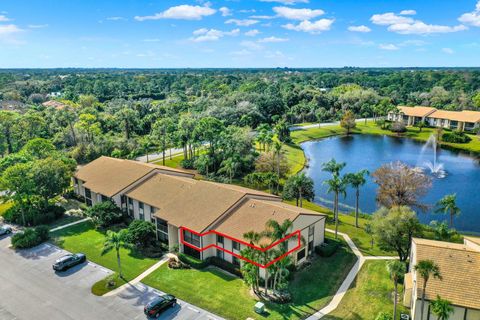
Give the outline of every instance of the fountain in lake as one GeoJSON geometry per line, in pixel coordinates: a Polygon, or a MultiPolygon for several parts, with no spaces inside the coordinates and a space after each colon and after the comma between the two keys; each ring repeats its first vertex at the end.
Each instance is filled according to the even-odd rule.
{"type": "Polygon", "coordinates": [[[432,134],[424,145],[421,150],[420,158],[418,159],[422,159],[426,151],[430,148],[433,150],[433,161],[428,160],[423,162],[423,165],[429,170],[431,174],[438,178],[445,178],[446,176],[446,171],[445,171],[442,163],[438,163],[437,160],[437,140],[436,135],[432,134]]]}

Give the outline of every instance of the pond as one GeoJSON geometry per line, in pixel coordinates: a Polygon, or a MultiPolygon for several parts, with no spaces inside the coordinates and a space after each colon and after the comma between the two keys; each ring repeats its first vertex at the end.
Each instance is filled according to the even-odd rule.
{"type": "MultiPolygon", "coordinates": [[[[356,172],[363,169],[373,172],[383,164],[396,161],[401,161],[412,166],[427,167],[424,163],[428,160],[433,160],[433,148],[429,147],[422,152],[424,144],[410,139],[376,135],[354,135],[347,137],[336,137],[302,143],[302,147],[308,160],[308,167],[303,171],[315,181],[315,202],[332,209],[333,194],[327,194],[327,187],[323,182],[330,178],[330,174],[322,171],[322,164],[334,158],[339,162],[347,162],[346,168],[341,173],[356,172]]],[[[443,178],[432,177],[432,187],[427,195],[422,199],[423,203],[433,205],[446,194],[457,193],[457,204],[462,211],[460,216],[455,218],[454,224],[456,229],[460,231],[480,232],[480,165],[479,160],[466,154],[438,148],[437,153],[437,163],[442,164],[447,176],[443,178]]],[[[361,189],[360,200],[360,210],[365,213],[372,213],[378,208],[375,200],[377,185],[368,176],[366,185],[361,189]]],[[[355,205],[355,191],[349,187],[346,199],[340,197],[340,212],[353,212],[355,205]]],[[[448,216],[434,213],[434,208],[425,213],[418,213],[419,219],[424,223],[428,223],[433,220],[448,221],[448,216]]]]}

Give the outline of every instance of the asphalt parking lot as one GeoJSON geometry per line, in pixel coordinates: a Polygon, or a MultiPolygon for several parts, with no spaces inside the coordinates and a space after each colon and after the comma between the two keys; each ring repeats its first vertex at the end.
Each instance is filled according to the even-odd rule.
{"type": "MultiPolygon", "coordinates": [[[[124,320],[146,319],[143,310],[144,305],[160,292],[141,284],[127,288],[113,297],[99,297],[92,295],[90,291],[93,284],[112,272],[91,262],[82,264],[62,273],[57,273],[52,270],[52,264],[59,257],[68,253],[50,244],[44,244],[28,250],[18,251],[9,248],[10,242],[9,236],[1,236],[0,241],[0,320],[27,320],[36,319],[65,320],[126,319],[124,320]]],[[[211,320],[220,318],[182,301],[178,301],[178,305],[162,314],[160,319],[211,320]]]]}

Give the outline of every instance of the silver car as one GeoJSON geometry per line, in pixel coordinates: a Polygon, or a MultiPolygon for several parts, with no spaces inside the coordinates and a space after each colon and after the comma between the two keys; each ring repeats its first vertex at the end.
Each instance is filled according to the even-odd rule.
{"type": "Polygon", "coordinates": [[[6,225],[2,225],[1,227],[0,225],[0,236],[1,236],[5,235],[10,234],[12,233],[12,229],[11,227],[6,225]]]}

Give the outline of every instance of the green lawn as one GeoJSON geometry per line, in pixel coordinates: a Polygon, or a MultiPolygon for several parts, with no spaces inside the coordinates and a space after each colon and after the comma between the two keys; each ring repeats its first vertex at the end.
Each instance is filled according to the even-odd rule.
{"type": "Polygon", "coordinates": [[[293,299],[292,303],[284,305],[267,304],[269,315],[261,316],[253,312],[253,307],[256,301],[250,294],[248,287],[240,279],[225,273],[215,268],[209,268],[202,270],[189,269],[185,270],[171,270],[165,264],[142,281],[146,284],[172,294],[191,303],[228,319],[245,319],[249,317],[256,319],[299,319],[315,312],[327,304],[357,259],[346,245],[330,258],[317,258],[308,269],[297,272],[290,285],[290,289],[293,299]]]}
{"type": "Polygon", "coordinates": [[[13,206],[13,202],[8,202],[4,203],[0,203],[0,216],[4,216],[3,215],[9,208],[13,206]]]}
{"type": "MultiPolygon", "coordinates": [[[[327,320],[368,320],[374,319],[379,312],[385,312],[393,314],[393,284],[386,269],[386,261],[366,261],[352,285],[343,298],[338,308],[324,318],[327,320]]],[[[401,298],[398,304],[398,313],[402,312],[407,313],[407,309],[403,307],[401,298]]],[[[402,297],[402,285],[399,285],[400,298],[402,297]]]]}
{"type": "MultiPolygon", "coordinates": [[[[184,157],[183,153],[179,153],[174,155],[173,154],[171,160],[168,153],[167,152],[165,159],[165,166],[171,167],[174,168],[181,168],[180,162],[184,159],[184,157]]],[[[163,161],[161,157],[160,160],[156,160],[155,162],[152,163],[159,165],[163,165],[163,161]]]]}
{"type": "MultiPolygon", "coordinates": [[[[114,271],[118,271],[115,249],[112,251],[102,256],[101,254],[105,238],[104,233],[97,231],[91,222],[87,221],[52,233],[51,236],[54,243],[64,249],[71,252],[81,252],[86,254],[88,260],[103,266],[114,271]]],[[[134,278],[158,261],[154,259],[146,258],[140,254],[131,250],[121,249],[121,258],[124,277],[128,281],[134,278]]]]}

